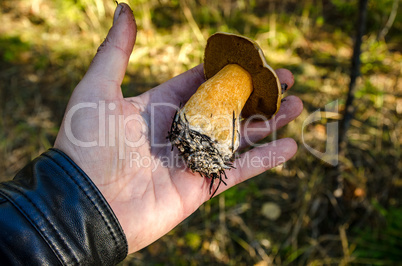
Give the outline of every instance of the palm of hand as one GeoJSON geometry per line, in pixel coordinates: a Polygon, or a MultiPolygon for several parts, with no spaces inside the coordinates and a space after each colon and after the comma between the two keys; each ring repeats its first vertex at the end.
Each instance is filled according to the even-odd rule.
{"type": "MultiPolygon", "coordinates": [[[[64,119],[54,147],[65,152],[92,180],[102,193],[116,215],[127,237],[130,253],[141,249],[165,234],[193,212],[205,201],[209,198],[209,179],[203,178],[185,168],[183,163],[176,161],[177,151],[171,151],[171,145],[152,145],[167,143],[167,136],[175,109],[181,103],[185,103],[203,81],[202,66],[197,67],[137,97],[123,99],[120,86],[124,75],[126,66],[135,41],[135,25],[128,7],[124,5],[121,14],[110,31],[83,80],[76,87],[66,110],[84,102],[98,103],[97,107],[104,103],[104,120],[100,120],[100,110],[87,108],[76,113],[70,124],[64,119]],[[87,141],[98,140],[97,145],[87,148],[74,145],[66,132],[66,128],[70,128],[75,138],[87,141]],[[101,121],[105,123],[104,130],[99,130],[101,121]]],[[[247,164],[227,172],[227,187],[221,185],[217,194],[280,163],[280,161],[270,165],[257,167],[247,164]]],[[[293,156],[297,148],[292,139],[277,140],[269,146],[254,148],[246,153],[260,158],[268,152],[273,152],[287,160],[293,156]]],[[[269,121],[276,129],[283,126],[298,116],[303,108],[298,97],[288,97],[276,116],[283,119],[269,121]]],[[[293,78],[289,71],[278,70],[277,73],[282,82],[286,82],[290,87],[293,83],[293,78]]],[[[269,134],[273,128],[271,127],[250,135],[248,139],[257,140],[269,134]]],[[[254,122],[250,127],[260,127],[265,124],[254,122]]]]}
{"type": "MultiPolygon", "coordinates": [[[[166,138],[175,110],[172,106],[176,106],[191,94],[203,82],[201,66],[187,73],[194,73],[184,78],[178,77],[138,97],[124,99],[119,88],[106,88],[117,93],[108,99],[104,97],[93,97],[89,88],[103,86],[96,83],[103,83],[98,81],[90,85],[83,81],[78,85],[71,98],[67,110],[81,103],[88,97],[89,102],[97,102],[99,108],[101,101],[104,106],[105,113],[104,118],[106,130],[105,135],[99,134],[99,110],[86,108],[74,115],[71,124],[63,123],[54,147],[63,151],[72,158],[94,182],[107,200],[118,217],[123,228],[135,228],[131,231],[124,230],[128,239],[133,235],[137,238],[136,246],[129,246],[137,250],[149,244],[170,230],[199,207],[209,197],[207,180],[185,169],[183,163],[178,163],[172,156],[171,146],[167,145],[156,146],[150,143],[167,144],[166,138]],[[76,139],[88,141],[98,140],[97,145],[90,148],[83,148],[73,144],[66,133],[66,127],[72,127],[71,131],[76,139]],[[100,145],[99,139],[105,139],[104,145],[100,145]],[[176,88],[177,92],[172,94],[171,87],[176,88]],[[125,139],[134,145],[124,143],[120,145],[125,139]],[[109,125],[113,125],[116,129],[110,130],[109,125]],[[121,122],[125,119],[129,122],[125,124],[121,122]],[[156,103],[158,107],[154,108],[152,103],[156,103]],[[120,211],[125,215],[119,217],[120,211]],[[112,116],[115,122],[110,122],[112,116]],[[189,88],[189,83],[194,84],[189,88]]],[[[115,87],[115,83],[108,86],[115,87]]]]}

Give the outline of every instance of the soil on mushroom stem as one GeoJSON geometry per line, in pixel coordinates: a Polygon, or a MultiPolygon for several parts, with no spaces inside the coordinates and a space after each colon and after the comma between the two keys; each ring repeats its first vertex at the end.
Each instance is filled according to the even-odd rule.
{"type": "Polygon", "coordinates": [[[171,129],[168,133],[168,138],[173,146],[176,146],[179,152],[192,172],[199,173],[202,177],[211,179],[210,184],[209,191],[212,199],[222,182],[225,186],[226,184],[222,177],[227,178],[225,171],[233,168],[234,153],[231,157],[223,156],[216,145],[217,143],[208,136],[198,132],[189,128],[189,124],[184,113],[184,122],[181,118],[180,112],[176,112],[173,118],[171,129]],[[218,186],[213,190],[215,180],[218,180],[218,186]]]}

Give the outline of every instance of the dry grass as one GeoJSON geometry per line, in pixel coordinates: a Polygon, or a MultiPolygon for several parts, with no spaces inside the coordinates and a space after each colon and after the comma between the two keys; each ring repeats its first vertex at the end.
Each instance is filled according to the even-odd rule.
{"type": "MultiPolygon", "coordinates": [[[[357,111],[348,135],[349,142],[346,157],[340,158],[346,183],[342,207],[334,198],[330,182],[333,176],[333,170],[311,154],[302,144],[302,133],[307,144],[322,151],[325,147],[326,123],[335,121],[323,119],[303,129],[303,122],[314,111],[333,101],[339,100],[341,110],[349,80],[348,75],[352,41],[348,34],[317,19],[314,9],[289,9],[290,0],[281,6],[277,0],[269,5],[257,0],[252,6],[245,1],[155,1],[129,1],[134,10],[139,28],[137,41],[122,88],[126,96],[136,95],[202,62],[203,50],[206,38],[217,30],[236,32],[248,35],[260,44],[272,66],[290,68],[295,75],[296,84],[289,94],[295,94],[303,100],[305,109],[300,117],[278,133],[278,137],[290,136],[298,140],[299,153],[283,167],[279,167],[234,188],[206,203],[195,213],[170,233],[147,248],[128,257],[123,265],[152,264],[233,264],[237,265],[308,264],[312,265],[362,263],[371,264],[387,264],[386,260],[357,257],[354,253],[360,234],[357,230],[367,225],[377,229],[385,224],[378,206],[387,210],[401,208],[402,164],[401,156],[402,100],[401,71],[402,55],[397,51],[391,51],[385,42],[378,42],[374,32],[365,36],[362,58],[362,77],[358,80],[357,111]],[[263,204],[274,202],[282,212],[277,220],[270,220],[264,215],[263,204]]],[[[70,93],[83,75],[98,46],[106,35],[111,22],[115,3],[106,0],[66,1],[22,0],[18,1],[3,1],[0,5],[0,86],[1,90],[0,147],[0,162],[1,180],[8,180],[31,159],[52,146],[70,93]]]]}

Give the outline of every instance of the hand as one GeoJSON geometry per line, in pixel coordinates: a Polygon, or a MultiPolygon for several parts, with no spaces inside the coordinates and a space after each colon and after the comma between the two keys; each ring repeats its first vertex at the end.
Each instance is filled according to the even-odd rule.
{"type": "MultiPolygon", "coordinates": [[[[75,89],[68,104],[65,116],[54,146],[63,151],[90,177],[106,199],[116,215],[127,237],[130,254],[148,245],[168,232],[193,212],[210,197],[208,184],[211,180],[192,173],[181,164],[176,163],[173,159],[177,154],[177,150],[171,151],[171,146],[167,145],[159,147],[151,143],[167,143],[166,137],[169,130],[175,110],[171,106],[186,102],[204,80],[202,64],[137,97],[124,98],[120,88],[136,38],[136,24],[131,10],[127,4],[119,4],[116,10],[113,26],[98,51],[87,73],[75,89]],[[161,104],[153,109],[155,103],[161,104]]],[[[263,146],[254,148],[235,161],[237,168],[227,171],[227,186],[221,185],[217,193],[218,194],[233,186],[265,171],[291,158],[298,149],[294,139],[280,139],[263,146]],[[278,160],[255,166],[248,161],[238,164],[242,159],[261,158],[269,154],[274,155],[278,160]]],[[[276,117],[282,119],[270,119],[270,129],[282,127],[299,115],[302,109],[302,103],[297,97],[289,96],[283,103],[276,117]]],[[[265,127],[266,130],[248,134],[248,139],[255,142],[271,133],[264,122],[253,122],[247,128],[265,127]]],[[[289,71],[280,68],[277,73],[282,83],[287,83],[290,88],[293,84],[293,77],[289,71]]],[[[241,148],[248,144],[243,140],[241,148]]]]}

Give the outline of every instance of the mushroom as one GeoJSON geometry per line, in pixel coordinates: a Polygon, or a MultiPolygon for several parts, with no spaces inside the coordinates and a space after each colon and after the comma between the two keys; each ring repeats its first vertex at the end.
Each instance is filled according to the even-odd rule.
{"type": "Polygon", "coordinates": [[[209,37],[205,50],[204,61],[204,72],[206,80],[191,97],[182,109],[176,112],[168,137],[172,144],[178,148],[180,154],[184,159],[187,165],[193,172],[197,172],[203,177],[211,178],[210,191],[211,195],[214,180],[219,178],[219,183],[211,197],[212,198],[222,182],[226,185],[222,175],[226,178],[225,170],[233,168],[234,154],[240,143],[240,118],[246,118],[269,119],[279,110],[283,89],[275,72],[267,63],[262,51],[256,42],[246,37],[227,33],[216,33],[209,37]]]}

